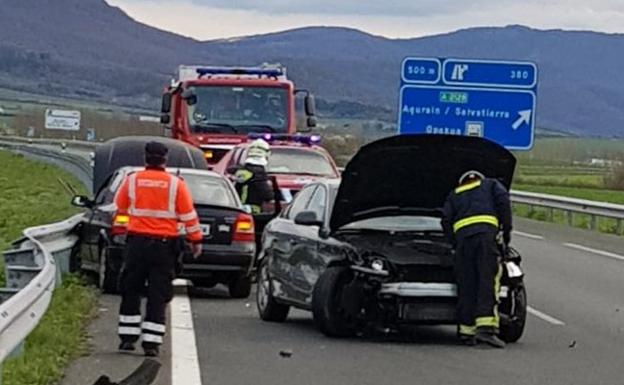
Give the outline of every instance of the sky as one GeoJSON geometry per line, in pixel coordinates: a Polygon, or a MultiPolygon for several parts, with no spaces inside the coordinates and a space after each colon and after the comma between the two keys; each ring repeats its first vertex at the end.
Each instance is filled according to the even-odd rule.
{"type": "Polygon", "coordinates": [[[306,26],[322,25],[352,27],[377,35],[393,38],[416,37],[448,32],[463,28],[479,26],[503,26],[511,24],[520,24],[542,29],[558,29],[589,30],[614,33],[624,33],[624,0],[388,0],[173,0],[105,0],[111,5],[118,6],[138,21],[167,30],[202,40],[218,39],[266,33],[306,26]]]}

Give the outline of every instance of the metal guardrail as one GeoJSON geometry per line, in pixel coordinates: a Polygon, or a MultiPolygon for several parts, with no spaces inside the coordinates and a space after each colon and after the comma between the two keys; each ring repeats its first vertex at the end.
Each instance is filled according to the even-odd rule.
{"type": "MultiPolygon", "coordinates": [[[[20,153],[40,161],[53,164],[63,169],[77,177],[84,186],[91,192],[92,188],[93,170],[91,159],[78,155],[65,152],[63,147],[55,143],[54,146],[58,145],[58,149],[50,149],[33,146],[26,142],[18,141],[6,141],[4,137],[0,137],[0,148],[4,148],[16,153],[20,153]]],[[[53,145],[49,143],[38,143],[36,144],[53,145]]]]}
{"type": "Polygon", "coordinates": [[[568,225],[573,226],[574,214],[584,214],[590,216],[590,221],[589,226],[591,230],[597,230],[597,218],[601,217],[614,219],[617,223],[617,234],[622,234],[624,222],[624,205],[613,204],[587,200],[544,194],[517,191],[513,190],[511,194],[512,203],[528,205],[530,208],[539,207],[547,209],[547,220],[552,221],[554,217],[554,210],[564,211],[568,225]]]}
{"type": "Polygon", "coordinates": [[[14,243],[12,248],[4,253],[6,276],[6,288],[0,289],[0,363],[19,346],[29,333],[36,327],[46,310],[51,300],[53,289],[60,283],[62,271],[67,271],[71,254],[79,237],[73,233],[73,229],[81,222],[83,215],[79,214],[64,221],[53,224],[28,228],[23,233],[24,237],[14,243]]]}

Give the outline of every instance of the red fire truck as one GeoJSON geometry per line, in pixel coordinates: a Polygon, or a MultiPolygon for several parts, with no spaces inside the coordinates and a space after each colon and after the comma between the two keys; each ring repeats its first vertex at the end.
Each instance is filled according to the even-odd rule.
{"type": "Polygon", "coordinates": [[[297,95],[302,95],[306,118],[304,127],[298,131],[306,131],[316,126],[315,106],[314,97],[309,91],[295,88],[294,83],[287,79],[285,68],[279,65],[264,65],[259,67],[247,68],[188,66],[180,66],[178,76],[166,90],[162,98],[161,121],[166,127],[167,135],[196,146],[202,149],[209,164],[215,164],[234,146],[248,140],[249,133],[294,134],[297,130],[297,117],[295,111],[295,100],[297,95]]]}

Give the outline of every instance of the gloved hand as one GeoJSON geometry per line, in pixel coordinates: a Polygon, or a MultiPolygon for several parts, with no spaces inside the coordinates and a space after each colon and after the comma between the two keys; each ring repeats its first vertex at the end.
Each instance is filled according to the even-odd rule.
{"type": "Polygon", "coordinates": [[[192,251],[192,254],[195,259],[197,259],[202,253],[203,248],[201,243],[193,243],[191,247],[192,251]]]}
{"type": "Polygon", "coordinates": [[[511,241],[511,233],[509,232],[504,232],[503,235],[503,241],[506,248],[508,248],[511,241]]]}

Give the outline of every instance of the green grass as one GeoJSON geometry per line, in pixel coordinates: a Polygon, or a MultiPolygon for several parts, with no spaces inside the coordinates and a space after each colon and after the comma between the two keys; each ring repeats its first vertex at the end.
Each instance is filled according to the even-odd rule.
{"type": "MultiPolygon", "coordinates": [[[[527,205],[515,204],[513,208],[513,212],[515,216],[527,218],[540,221],[546,221],[564,225],[568,225],[568,219],[563,211],[553,209],[552,218],[548,217],[550,216],[549,210],[542,208],[534,208],[531,210],[527,205]]],[[[603,233],[614,234],[618,234],[617,222],[615,219],[605,218],[596,218],[596,230],[603,233]]],[[[590,229],[591,219],[589,215],[578,214],[574,214],[572,218],[572,226],[577,228],[590,229]]]]}
{"type": "Polygon", "coordinates": [[[0,196],[0,249],[4,249],[8,244],[18,238],[26,227],[55,222],[66,218],[79,211],[70,204],[71,197],[61,188],[57,178],[62,178],[73,186],[81,193],[86,193],[84,186],[73,176],[55,167],[42,163],[29,160],[21,156],[0,150],[0,185],[2,189],[0,196]]]}
{"type": "Polygon", "coordinates": [[[524,184],[514,184],[513,187],[515,190],[564,196],[581,199],[619,204],[624,204],[624,191],[611,190],[592,188],[584,188],[560,186],[534,185],[524,184]]]}
{"type": "MultiPolygon", "coordinates": [[[[62,286],[55,291],[51,305],[40,324],[29,336],[26,341],[24,354],[6,362],[3,368],[3,385],[44,385],[56,383],[61,377],[64,369],[69,361],[83,353],[86,347],[85,340],[86,324],[90,318],[95,305],[95,296],[93,290],[87,288],[75,277],[67,276],[62,286]]],[[[81,193],[86,193],[84,187],[72,176],[57,168],[41,163],[28,160],[21,156],[0,151],[0,185],[2,189],[0,196],[0,251],[5,250],[21,233],[27,227],[55,222],[67,218],[78,211],[70,205],[70,198],[61,188],[57,178],[61,178],[71,184],[81,193]]],[[[4,274],[3,259],[0,257],[0,284],[4,285],[4,274]]]]}
{"type": "Polygon", "coordinates": [[[93,316],[96,303],[96,297],[94,289],[86,287],[81,280],[73,276],[69,275],[64,277],[62,286],[56,289],[50,306],[40,323],[28,337],[25,343],[23,354],[5,361],[3,368],[3,385],[46,385],[58,383],[62,378],[64,369],[73,359],[77,358],[86,352],[88,347],[86,328],[93,316]]]}

